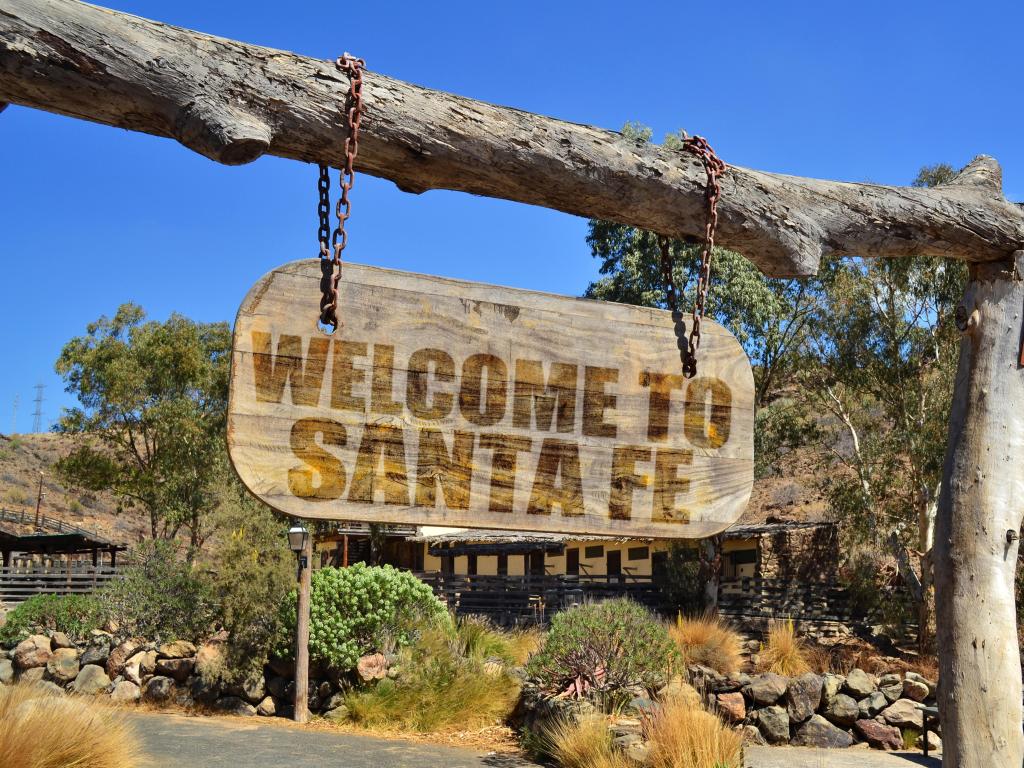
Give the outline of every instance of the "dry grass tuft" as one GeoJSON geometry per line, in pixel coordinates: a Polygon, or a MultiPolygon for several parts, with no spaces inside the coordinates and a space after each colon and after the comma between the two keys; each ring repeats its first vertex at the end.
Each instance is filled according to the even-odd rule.
{"type": "Polygon", "coordinates": [[[685,664],[700,664],[727,675],[736,672],[742,663],[742,639],[727,623],[717,616],[705,615],[698,617],[685,617],[678,615],[675,624],[669,627],[670,636],[676,644],[685,664]]]}
{"type": "Polygon", "coordinates": [[[630,768],[634,764],[613,746],[611,734],[603,717],[597,716],[589,716],[576,721],[569,719],[556,720],[546,726],[540,737],[544,752],[552,757],[561,768],[630,768]]]}
{"type": "Polygon", "coordinates": [[[769,672],[792,677],[801,675],[811,670],[803,640],[797,637],[792,619],[781,622],[774,622],[769,629],[767,640],[759,654],[758,671],[769,672]]]}
{"type": "Polygon", "coordinates": [[[140,763],[141,749],[134,730],[113,710],[91,701],[58,696],[32,685],[0,686],[0,766],[7,768],[132,768],[140,763]]]}
{"type": "Polygon", "coordinates": [[[647,763],[654,768],[737,768],[740,764],[742,741],[740,734],[724,725],[720,719],[711,713],[676,700],[665,702],[648,723],[647,732],[651,749],[647,763]]]}

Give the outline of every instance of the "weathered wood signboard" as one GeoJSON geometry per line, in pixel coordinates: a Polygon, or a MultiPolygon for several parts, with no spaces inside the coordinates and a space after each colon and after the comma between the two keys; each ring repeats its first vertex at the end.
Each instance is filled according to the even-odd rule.
{"type": "Polygon", "coordinates": [[[562,297],[349,264],[344,265],[339,298],[340,328],[330,336],[317,329],[320,268],[315,258],[279,267],[260,280],[244,300],[235,324],[228,431],[230,457],[241,479],[256,496],[285,513],[300,517],[671,538],[702,537],[722,530],[738,518],[747,504],[753,482],[753,377],[740,344],[721,326],[705,320],[697,377],[683,378],[673,321],[668,311],[562,297]]]}

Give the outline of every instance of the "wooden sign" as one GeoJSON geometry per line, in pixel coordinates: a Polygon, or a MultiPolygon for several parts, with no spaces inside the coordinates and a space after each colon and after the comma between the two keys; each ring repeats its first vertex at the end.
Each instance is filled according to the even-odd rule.
{"type": "Polygon", "coordinates": [[[245,298],[235,323],[227,442],[232,463],[245,485],[264,502],[289,515],[308,518],[668,538],[704,537],[725,529],[741,515],[751,494],[753,478],[753,374],[740,343],[718,324],[705,320],[697,377],[683,378],[673,321],[668,311],[586,300],[347,264],[340,283],[339,329],[330,336],[317,329],[320,271],[316,258],[283,265],[262,278],[245,298]]]}

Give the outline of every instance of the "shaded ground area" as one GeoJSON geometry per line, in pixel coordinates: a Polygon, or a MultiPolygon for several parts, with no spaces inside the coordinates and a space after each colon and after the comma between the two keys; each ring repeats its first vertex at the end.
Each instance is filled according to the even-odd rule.
{"type": "Polygon", "coordinates": [[[824,749],[785,747],[747,747],[745,755],[744,768],[915,768],[919,767],[934,768],[941,768],[941,760],[933,755],[926,759],[920,753],[902,752],[893,753],[861,748],[828,750],[824,749]]]}
{"type": "Polygon", "coordinates": [[[303,729],[252,718],[194,718],[168,714],[140,713],[127,715],[142,739],[148,759],[147,768],[290,768],[294,766],[316,766],[322,768],[433,768],[444,765],[448,768],[523,768],[534,765],[510,755],[478,753],[471,750],[360,735],[303,729]]]}

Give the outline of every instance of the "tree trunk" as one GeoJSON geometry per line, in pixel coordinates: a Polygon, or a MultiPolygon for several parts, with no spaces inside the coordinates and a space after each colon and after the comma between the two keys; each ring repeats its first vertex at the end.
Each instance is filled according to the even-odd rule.
{"type": "Polygon", "coordinates": [[[970,282],[956,316],[963,335],[950,423],[948,449],[936,523],[934,555],[940,678],[940,703],[945,768],[1013,768],[1024,761],[1022,730],[1022,681],[1016,627],[1014,580],[1018,549],[1017,537],[1024,514],[1024,372],[1018,362],[1024,312],[1024,251],[1018,251],[1013,262],[972,266],[970,282]]]}
{"type": "MultiPolygon", "coordinates": [[[[247,163],[266,153],[297,160],[341,165],[346,127],[341,108],[350,83],[332,63],[206,35],[69,0],[0,0],[0,100],[171,138],[212,159],[229,164],[247,163]]],[[[365,114],[357,170],[391,179],[403,190],[451,189],[513,200],[636,226],[673,237],[699,237],[704,233],[705,173],[699,161],[686,153],[628,139],[621,134],[443,93],[367,72],[364,78],[365,114]]],[[[931,255],[978,261],[1000,260],[1024,243],[1024,212],[1001,197],[998,164],[986,157],[975,162],[954,183],[933,188],[892,187],[801,178],[730,166],[721,182],[717,243],[743,253],[765,272],[775,276],[812,276],[822,255],[898,256],[931,255]]],[[[347,46],[358,53],[358,40],[347,46]]]]}
{"type": "Polygon", "coordinates": [[[721,567],[721,536],[712,536],[703,540],[702,544],[704,549],[702,559],[705,572],[705,587],[704,604],[705,612],[715,616],[718,612],[718,601],[721,567]]]}

